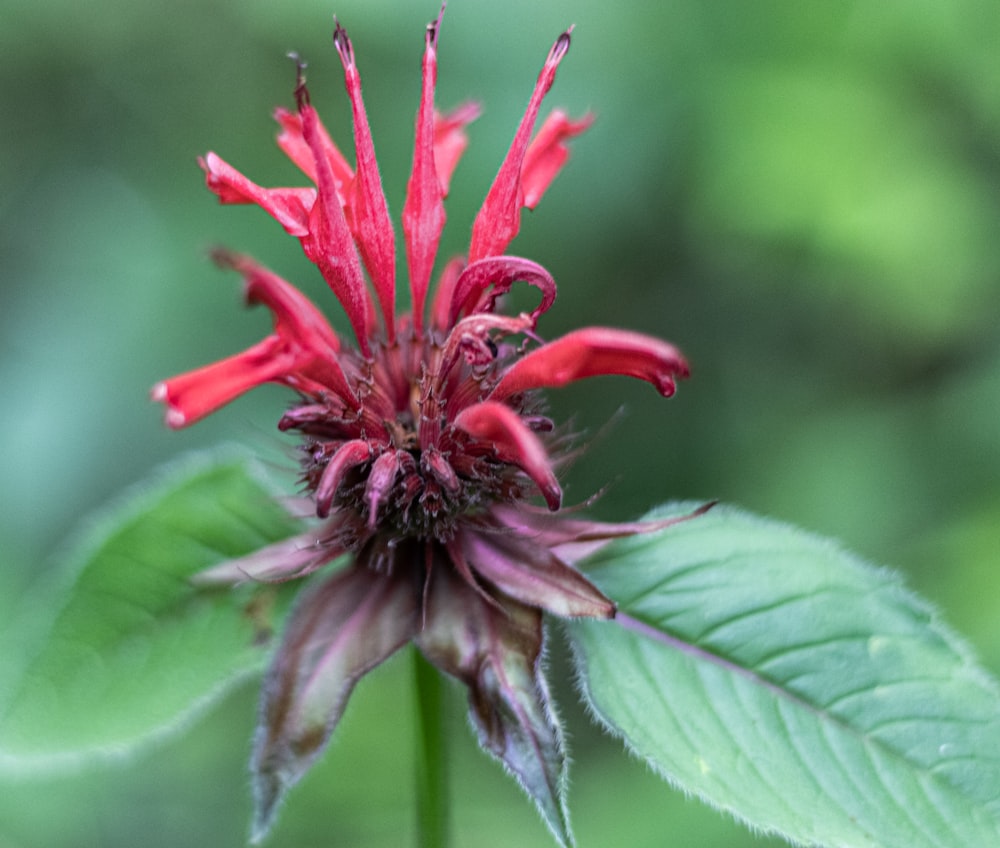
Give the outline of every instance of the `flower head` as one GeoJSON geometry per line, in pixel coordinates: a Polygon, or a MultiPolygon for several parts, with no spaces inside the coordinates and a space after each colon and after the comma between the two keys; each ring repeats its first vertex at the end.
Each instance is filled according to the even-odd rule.
{"type": "Polygon", "coordinates": [[[267,676],[254,755],[259,831],[264,831],[283,792],[299,778],[326,743],[358,678],[411,640],[433,664],[468,685],[471,716],[483,744],[517,776],[561,841],[570,841],[561,789],[564,760],[561,732],[550,707],[541,665],[544,614],[612,618],[616,606],[572,565],[582,552],[604,540],[645,529],[637,525],[588,522],[559,515],[562,495],[556,472],[561,442],[542,410],[538,390],[608,373],[638,377],[667,397],[689,370],[678,350],[661,340],[629,331],[589,326],[544,343],[536,325],[556,299],[556,283],[543,266],[505,252],[519,230],[521,208],[535,206],[567,159],[567,142],[591,124],[555,110],[533,135],[542,103],[571,42],[568,31],[559,36],[544,62],[524,116],[473,226],[468,255],[446,263],[427,303],[445,213],[443,199],[479,108],[469,103],[444,116],[434,109],[439,17],[427,27],[413,161],[402,218],[412,310],[396,316],[396,240],[380,181],[352,43],[338,22],[334,35],[353,115],[356,163],[353,168],[332,140],[311,103],[300,65],[294,112],[277,109],[278,144],[313,185],[264,189],[212,152],[200,161],[209,188],[224,203],[257,203],[301,243],[347,314],[355,339],[343,340],[298,289],[246,256],[218,250],[215,261],[243,275],[247,303],[267,306],[274,318],[274,331],[247,351],[160,383],[152,390],[172,428],[190,425],[263,382],[278,382],[293,389],[297,397],[277,426],[301,434],[301,479],[319,520],[307,533],[202,573],[200,582],[281,581],[304,576],[347,554],[351,563],[312,585],[297,605],[267,676]],[[539,303],[531,312],[508,316],[497,310],[501,297],[520,281],[538,289],[539,303]],[[532,505],[539,494],[547,509],[532,505]]]}

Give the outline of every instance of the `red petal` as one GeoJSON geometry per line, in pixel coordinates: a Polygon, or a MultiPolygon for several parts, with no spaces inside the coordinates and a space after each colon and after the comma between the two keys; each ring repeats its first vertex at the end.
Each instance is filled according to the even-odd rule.
{"type": "Polygon", "coordinates": [[[245,277],[245,296],[248,304],[263,303],[273,312],[276,332],[296,355],[297,369],[302,375],[322,384],[354,409],[361,405],[349,385],[337,357],[340,341],[324,317],[308,299],[289,283],[248,257],[220,250],[214,253],[214,258],[221,265],[239,271],[245,277]]]}
{"type": "Polygon", "coordinates": [[[446,216],[443,201],[444,191],[437,174],[435,158],[434,95],[437,68],[436,47],[438,29],[441,15],[428,26],[425,37],[426,43],[422,66],[422,94],[416,122],[416,134],[412,169],[403,210],[403,225],[410,278],[414,327],[418,335],[422,329],[424,304],[431,274],[446,216]]]}
{"type": "Polygon", "coordinates": [[[248,256],[223,250],[215,250],[212,257],[220,266],[230,268],[241,273],[245,280],[244,294],[248,304],[262,303],[268,307],[274,315],[276,330],[284,338],[294,339],[300,347],[329,358],[340,350],[340,340],[323,315],[298,289],[248,256]]]}
{"type": "Polygon", "coordinates": [[[368,336],[374,317],[371,303],[353,241],[338,195],[334,172],[326,156],[318,117],[308,101],[308,94],[304,84],[300,82],[297,94],[304,138],[312,151],[316,167],[318,196],[310,215],[308,235],[302,239],[303,248],[308,258],[317,265],[326,281],[344,308],[363,354],[370,355],[368,336]]]}
{"type": "Polygon", "coordinates": [[[295,369],[297,363],[294,355],[287,351],[285,344],[277,335],[271,335],[246,351],[158,383],[151,391],[152,400],[167,404],[166,424],[173,429],[189,426],[251,389],[266,382],[282,378],[295,369]]]}
{"type": "Polygon", "coordinates": [[[206,173],[206,185],[225,204],[252,203],[258,205],[276,219],[289,234],[298,237],[307,235],[309,228],[309,213],[316,195],[315,189],[307,188],[284,188],[266,189],[251,181],[211,151],[203,158],[199,158],[199,164],[206,173]]]}
{"type": "Polygon", "coordinates": [[[518,466],[535,482],[545,499],[550,510],[557,510],[561,503],[561,490],[552,470],[546,450],[539,439],[525,424],[513,409],[495,401],[485,401],[466,408],[455,417],[454,425],[475,438],[492,443],[500,459],[518,466]]]}
{"type": "Polygon", "coordinates": [[[449,330],[453,325],[451,314],[454,288],[466,266],[465,258],[457,257],[450,260],[439,277],[431,311],[431,323],[437,329],[443,332],[449,330]]]}
{"type": "Polygon", "coordinates": [[[688,377],[688,365],[676,348],[656,338],[633,332],[601,327],[591,327],[578,330],[532,351],[509,368],[489,397],[501,401],[513,394],[542,387],[559,387],[582,378],[610,374],[630,376],[648,381],[667,398],[675,392],[675,378],[688,377]]]}
{"type": "Polygon", "coordinates": [[[395,259],[394,230],[389,216],[361,91],[361,82],[354,58],[353,48],[346,32],[338,21],[333,39],[344,68],[346,86],[352,108],[357,166],[349,201],[349,216],[351,228],[376,291],[383,314],[389,342],[394,341],[395,293],[395,259]]]}
{"type": "Polygon", "coordinates": [[[556,297],[556,286],[552,277],[541,265],[526,259],[510,256],[503,256],[479,260],[466,267],[456,282],[451,304],[450,323],[454,324],[460,315],[492,311],[497,298],[509,291],[515,281],[522,280],[540,289],[542,293],[542,301],[531,314],[534,321],[550,308],[556,297]],[[486,296],[486,290],[492,287],[492,291],[486,296]]]}
{"type": "Polygon", "coordinates": [[[585,131],[593,123],[593,115],[588,115],[576,122],[571,121],[563,111],[555,110],[547,118],[526,151],[521,172],[521,185],[523,193],[523,205],[531,210],[535,207],[550,184],[568,159],[569,150],[564,141],[585,131]]]}
{"type": "Polygon", "coordinates": [[[560,36],[551,49],[538,79],[528,106],[504,161],[475,220],[469,254],[470,263],[485,257],[502,255],[510,242],[518,233],[520,222],[520,209],[524,202],[521,182],[522,166],[542,101],[553,83],[558,65],[568,49],[570,42],[570,31],[560,36]]]}
{"type": "Polygon", "coordinates": [[[468,138],[465,127],[481,115],[480,104],[468,101],[445,115],[435,114],[434,123],[434,162],[443,195],[447,197],[451,177],[457,164],[468,144],[468,138]]]}
{"type": "Polygon", "coordinates": [[[329,514],[332,501],[347,472],[368,460],[371,456],[372,451],[367,440],[358,439],[344,443],[337,450],[324,469],[315,493],[317,517],[324,518],[329,514]]]}
{"type": "MultiPolygon", "coordinates": [[[[275,119],[283,129],[277,138],[278,145],[314,184],[317,180],[314,156],[303,134],[301,116],[278,107],[274,114],[275,119]]],[[[347,188],[354,181],[354,171],[330,137],[321,121],[318,121],[319,138],[325,153],[325,157],[333,173],[341,203],[345,202],[347,188]]]]}

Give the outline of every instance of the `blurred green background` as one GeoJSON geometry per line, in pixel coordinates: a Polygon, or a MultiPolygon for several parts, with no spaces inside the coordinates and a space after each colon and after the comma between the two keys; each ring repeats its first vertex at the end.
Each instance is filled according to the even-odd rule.
{"type": "MultiPolygon", "coordinates": [[[[474,214],[504,153],[547,49],[567,23],[578,27],[548,104],[599,117],[536,212],[527,215],[513,251],[546,264],[560,284],[560,299],[540,329],[549,336],[589,322],[632,327],[674,340],[689,354],[695,377],[668,403],[643,384],[602,378],[552,395],[553,410],[596,438],[566,479],[570,502],[611,483],[595,512],[620,519],[672,498],[718,498],[837,537],[870,560],[896,566],[969,638],[988,669],[1000,671],[1000,210],[1000,7],[994,2],[801,3],[681,0],[625,3],[452,0],[441,33],[438,103],[446,108],[472,96],[486,107],[453,181],[443,255],[463,251],[474,214]]],[[[335,136],[349,149],[349,115],[330,34],[333,11],[352,33],[391,209],[399,213],[408,172],[423,26],[437,11],[435,2],[178,0],[169,4],[0,0],[0,481],[0,616],[18,604],[24,587],[58,560],[59,544],[90,510],[177,453],[226,440],[248,442],[277,457],[285,448],[272,426],[286,398],[280,389],[260,391],[186,432],[169,433],[146,395],[154,381],[241,349],[262,337],[269,318],[238,308],[238,280],[211,267],[205,251],[218,242],[253,254],[306,289],[344,327],[343,316],[296,244],[258,209],[220,208],[205,189],[194,158],[211,148],[263,185],[290,184],[301,179],[273,144],[272,106],[292,104],[291,48],[308,58],[312,95],[335,136]]],[[[249,684],[181,736],[125,762],[74,775],[0,780],[0,847],[242,845],[250,807],[245,767],[255,708],[249,684]]],[[[327,756],[292,796],[270,844],[305,846],[400,846],[412,828],[409,664],[402,657],[365,679],[327,756]]],[[[555,644],[552,660],[574,753],[571,800],[580,846],[772,846],[664,785],[587,724],[555,644]]],[[[549,836],[515,786],[474,748],[457,690],[452,702],[456,846],[548,846],[549,836]]]]}

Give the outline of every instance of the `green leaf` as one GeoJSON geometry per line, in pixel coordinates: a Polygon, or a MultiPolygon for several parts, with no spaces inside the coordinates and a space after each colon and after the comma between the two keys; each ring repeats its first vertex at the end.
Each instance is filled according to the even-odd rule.
{"type": "Polygon", "coordinates": [[[0,769],[21,771],[70,765],[87,755],[124,753],[140,742],[178,727],[222,695],[233,682],[263,666],[270,604],[282,601],[277,589],[250,584],[234,591],[196,589],[188,578],[220,560],[237,557],[292,534],[299,525],[275,500],[258,469],[239,453],[224,451],[192,458],[175,466],[98,518],[51,585],[21,599],[20,614],[0,629],[4,647],[0,661],[0,769]]]}
{"type": "MultiPolygon", "coordinates": [[[[736,816],[755,829],[778,833],[793,842],[850,848],[960,848],[1000,844],[1000,693],[996,684],[975,666],[966,647],[939,623],[928,606],[904,590],[895,576],[868,566],[832,543],[778,523],[721,507],[659,533],[615,542],[591,560],[586,572],[621,608],[615,622],[577,621],[569,626],[585,696],[597,717],[671,783],[736,816]]],[[[692,510],[689,503],[658,511],[655,518],[692,510]]]]}

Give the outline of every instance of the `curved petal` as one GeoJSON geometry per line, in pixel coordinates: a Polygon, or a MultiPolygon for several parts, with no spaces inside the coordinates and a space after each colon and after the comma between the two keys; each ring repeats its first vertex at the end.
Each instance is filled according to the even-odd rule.
{"type": "Polygon", "coordinates": [[[270,335],[256,345],[238,354],[157,383],[150,392],[152,400],[166,404],[165,422],[171,429],[178,429],[191,425],[253,388],[267,382],[280,379],[294,370],[297,360],[277,335],[270,335]]]}
{"type": "Polygon", "coordinates": [[[309,214],[316,196],[316,191],[311,188],[264,188],[253,182],[211,151],[198,161],[206,175],[206,186],[225,204],[257,204],[277,220],[288,233],[297,237],[304,237],[309,232],[309,214]]]}
{"type": "Polygon", "coordinates": [[[480,440],[491,443],[500,459],[518,466],[535,482],[551,511],[557,510],[561,504],[562,492],[551,466],[547,452],[537,435],[529,429],[516,412],[502,403],[491,401],[486,401],[464,408],[453,421],[455,427],[480,440]]]}
{"type": "Polygon", "coordinates": [[[687,363],[675,347],[656,338],[635,332],[599,327],[590,327],[571,332],[530,352],[508,369],[489,396],[496,400],[502,400],[514,394],[543,387],[560,387],[576,380],[594,376],[615,374],[635,377],[649,382],[665,397],[671,396],[676,388],[675,379],[688,377],[689,371],[687,363]]]}
{"type": "MultiPolygon", "coordinates": [[[[317,174],[313,152],[304,138],[301,116],[280,107],[275,110],[274,117],[281,127],[281,131],[276,139],[279,146],[285,153],[313,183],[317,183],[317,174]]],[[[318,121],[318,136],[325,154],[325,158],[333,174],[342,206],[345,201],[347,187],[351,185],[354,179],[354,171],[330,137],[321,121],[318,121]]]]}
{"type": "Polygon", "coordinates": [[[417,632],[419,591],[403,568],[391,575],[353,566],[330,577],[307,593],[291,614],[281,645],[266,676],[251,765],[255,795],[254,839],[260,839],[271,826],[278,804],[286,792],[300,779],[325,746],[358,679],[409,641],[417,632]]]}
{"type": "Polygon", "coordinates": [[[329,514],[332,502],[344,477],[349,471],[370,459],[372,452],[368,440],[359,439],[346,442],[340,446],[324,468],[315,492],[316,511],[318,518],[326,518],[329,514]]]}
{"type": "Polygon", "coordinates": [[[565,141],[587,130],[593,122],[593,115],[588,114],[578,121],[571,121],[564,111],[556,109],[548,116],[526,151],[521,173],[521,181],[523,196],[523,206],[533,210],[555,177],[565,164],[569,156],[569,150],[565,141]]]}
{"type": "Polygon", "coordinates": [[[482,110],[479,104],[474,102],[466,102],[445,115],[435,114],[434,125],[434,159],[436,172],[444,196],[448,195],[451,177],[457,164],[468,145],[468,136],[464,128],[480,116],[482,110]]]}
{"type": "Polygon", "coordinates": [[[451,303],[450,321],[453,325],[460,315],[492,311],[497,298],[508,292],[516,281],[521,280],[539,289],[542,295],[542,301],[530,315],[535,320],[550,308],[556,297],[556,285],[553,278],[544,267],[530,260],[513,256],[484,258],[467,266],[456,281],[451,303]]]}

